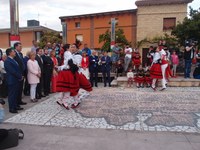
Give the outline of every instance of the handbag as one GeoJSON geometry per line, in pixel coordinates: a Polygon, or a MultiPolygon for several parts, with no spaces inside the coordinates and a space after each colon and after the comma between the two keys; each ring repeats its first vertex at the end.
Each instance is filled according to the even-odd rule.
{"type": "Polygon", "coordinates": [[[19,139],[23,139],[24,138],[24,134],[22,130],[20,129],[14,128],[16,129],[9,129],[7,130],[8,134],[1,142],[0,140],[0,149],[5,149],[18,146],[19,142],[19,139]]]}

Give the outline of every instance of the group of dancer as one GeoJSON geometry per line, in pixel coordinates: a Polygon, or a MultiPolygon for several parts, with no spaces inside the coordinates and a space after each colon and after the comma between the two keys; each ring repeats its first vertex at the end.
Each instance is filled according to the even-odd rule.
{"type": "Polygon", "coordinates": [[[150,75],[152,79],[152,84],[151,86],[154,91],[156,91],[157,86],[156,85],[158,84],[156,84],[159,79],[161,79],[161,83],[162,87],[160,90],[161,91],[165,90],[167,85],[167,79],[169,75],[169,73],[171,71],[167,71],[170,70],[169,66],[169,55],[167,51],[168,50],[166,45],[161,45],[163,46],[158,46],[156,49],[155,53],[153,55],[153,59],[150,70],[150,75]]]}
{"type": "Polygon", "coordinates": [[[64,59],[63,65],[57,67],[58,75],[56,89],[58,93],[59,91],[59,96],[57,100],[57,104],[58,104],[65,107],[67,109],[71,108],[73,109],[77,107],[78,107],[81,102],[81,97],[79,94],[79,89],[81,88],[87,91],[88,92],[92,91],[92,87],[90,82],[88,80],[83,74],[80,67],[81,66],[82,56],[76,51],[78,50],[75,44],[69,45],[68,44],[65,46],[64,59]]]}

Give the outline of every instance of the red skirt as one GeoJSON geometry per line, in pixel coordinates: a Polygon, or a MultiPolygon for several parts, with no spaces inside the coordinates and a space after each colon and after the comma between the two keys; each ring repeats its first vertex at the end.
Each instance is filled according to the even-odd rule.
{"type": "Polygon", "coordinates": [[[139,83],[144,83],[145,79],[144,77],[136,77],[134,78],[135,82],[141,84],[139,83]]]}
{"type": "Polygon", "coordinates": [[[137,66],[141,65],[141,63],[140,59],[134,59],[133,62],[133,64],[137,66]]]}
{"type": "Polygon", "coordinates": [[[150,77],[145,77],[145,82],[149,84],[153,83],[152,82],[152,78],[150,77]]]}
{"type": "Polygon", "coordinates": [[[56,92],[56,88],[57,80],[57,74],[56,76],[52,76],[51,81],[51,92],[54,92],[52,93],[56,92]]]}
{"type": "Polygon", "coordinates": [[[153,80],[154,78],[157,79],[162,79],[163,77],[162,76],[161,65],[157,63],[154,63],[151,68],[150,71],[150,75],[153,80]]]}
{"type": "Polygon", "coordinates": [[[57,92],[70,92],[70,96],[75,96],[77,95],[80,88],[79,79],[79,74],[77,71],[74,75],[70,70],[63,70],[65,71],[60,71],[58,74],[56,89],[57,92]]]}
{"type": "Polygon", "coordinates": [[[79,75],[79,80],[80,88],[81,88],[89,92],[92,91],[92,87],[91,84],[85,76],[85,74],[84,76],[81,72],[79,75]]]}

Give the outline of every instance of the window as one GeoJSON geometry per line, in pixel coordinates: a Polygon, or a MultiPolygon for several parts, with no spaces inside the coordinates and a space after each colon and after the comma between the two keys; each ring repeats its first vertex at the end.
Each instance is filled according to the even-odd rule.
{"type": "Polygon", "coordinates": [[[76,34],[75,39],[76,39],[81,42],[83,41],[83,35],[81,34],[76,34]]]}
{"type": "Polygon", "coordinates": [[[75,22],[75,26],[76,28],[80,28],[80,22],[75,22]]]}
{"type": "Polygon", "coordinates": [[[163,30],[170,30],[174,29],[174,28],[176,25],[176,18],[164,18],[163,21],[163,30]]]}

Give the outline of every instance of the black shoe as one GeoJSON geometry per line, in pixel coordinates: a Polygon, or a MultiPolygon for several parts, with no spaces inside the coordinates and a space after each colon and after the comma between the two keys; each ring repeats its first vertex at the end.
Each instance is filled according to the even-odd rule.
{"type": "Polygon", "coordinates": [[[21,102],[17,104],[21,105],[26,105],[28,103],[21,101],[21,102]]]}
{"type": "Polygon", "coordinates": [[[106,87],[106,85],[103,86],[106,87]]]}
{"type": "Polygon", "coordinates": [[[167,88],[163,88],[159,91],[163,91],[167,88]]]}
{"type": "Polygon", "coordinates": [[[98,87],[98,85],[95,85],[95,87],[98,87]]]}
{"type": "Polygon", "coordinates": [[[108,86],[111,87],[111,85],[108,86]]]}
{"type": "Polygon", "coordinates": [[[77,108],[80,104],[79,102],[78,104],[74,105],[76,104],[72,104],[71,107],[73,109],[77,108]]]}
{"type": "Polygon", "coordinates": [[[40,95],[39,97],[36,97],[36,99],[41,99],[40,95]]]}
{"type": "Polygon", "coordinates": [[[22,110],[25,109],[19,106],[15,109],[18,110],[22,110]]]}
{"type": "Polygon", "coordinates": [[[10,113],[18,113],[18,111],[13,109],[9,110],[10,113]]]}
{"type": "Polygon", "coordinates": [[[43,97],[47,97],[44,95],[39,96],[42,98],[43,97]]]}

